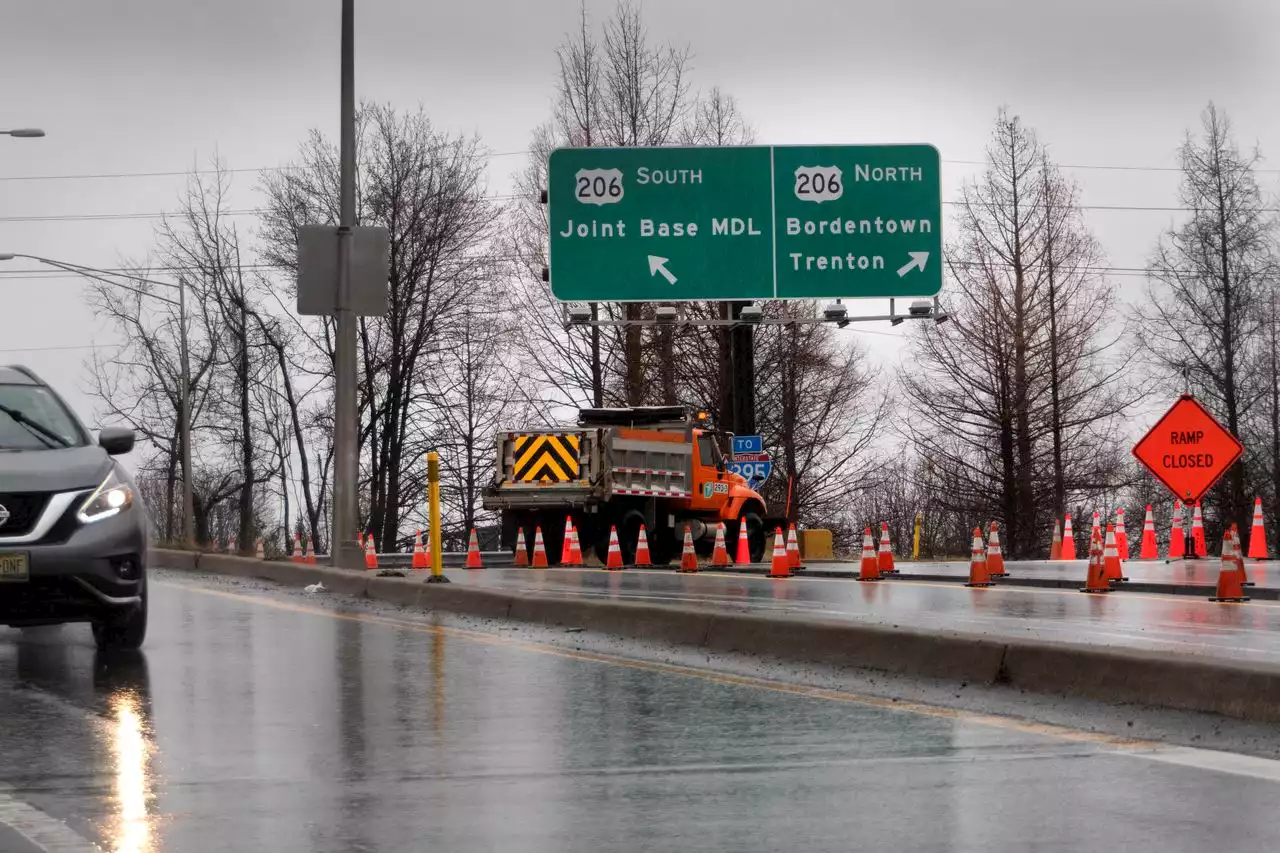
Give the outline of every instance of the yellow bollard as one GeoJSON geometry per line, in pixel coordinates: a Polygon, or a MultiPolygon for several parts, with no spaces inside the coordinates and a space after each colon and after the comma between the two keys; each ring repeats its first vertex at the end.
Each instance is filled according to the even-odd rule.
{"type": "Polygon", "coordinates": [[[428,495],[430,554],[430,572],[425,583],[448,583],[449,579],[442,574],[442,559],[439,478],[439,458],[437,452],[432,451],[427,454],[428,479],[428,495]]]}
{"type": "Polygon", "coordinates": [[[918,561],[919,557],[920,541],[922,526],[922,514],[918,512],[915,517],[913,535],[913,546],[912,557],[913,561],[918,561]]]}

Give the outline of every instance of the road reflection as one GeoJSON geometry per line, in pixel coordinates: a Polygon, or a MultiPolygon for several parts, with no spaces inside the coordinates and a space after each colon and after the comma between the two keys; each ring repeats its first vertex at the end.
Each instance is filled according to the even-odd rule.
{"type": "Polygon", "coordinates": [[[108,748],[114,780],[111,812],[101,830],[104,839],[116,853],[146,853],[160,849],[155,826],[156,800],[153,761],[156,752],[150,716],[150,693],[149,674],[145,656],[139,652],[126,654],[97,654],[94,663],[94,685],[109,721],[107,733],[108,748]]]}

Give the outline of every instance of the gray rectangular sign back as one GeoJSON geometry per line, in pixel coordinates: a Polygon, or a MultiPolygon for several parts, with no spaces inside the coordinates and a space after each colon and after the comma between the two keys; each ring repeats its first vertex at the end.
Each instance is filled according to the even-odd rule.
{"type": "MultiPolygon", "coordinates": [[[[338,228],[334,226],[301,226],[298,232],[298,285],[297,310],[300,315],[333,315],[337,308],[338,264],[338,228]]],[[[389,250],[389,233],[385,227],[364,226],[352,228],[350,291],[351,310],[358,316],[385,316],[388,306],[389,250]]]]}

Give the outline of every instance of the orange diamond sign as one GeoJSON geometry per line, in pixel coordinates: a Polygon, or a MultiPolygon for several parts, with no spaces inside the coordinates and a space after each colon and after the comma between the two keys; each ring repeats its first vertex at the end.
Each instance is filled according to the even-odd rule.
{"type": "Polygon", "coordinates": [[[1211,414],[1191,395],[1183,395],[1133,448],[1133,454],[1141,462],[1184,503],[1197,502],[1243,454],[1244,448],[1237,438],[1215,420],[1211,414]]]}

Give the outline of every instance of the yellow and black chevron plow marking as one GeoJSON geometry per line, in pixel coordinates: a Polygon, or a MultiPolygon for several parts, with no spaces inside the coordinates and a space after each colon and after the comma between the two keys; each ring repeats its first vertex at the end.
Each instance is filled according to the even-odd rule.
{"type": "Polygon", "coordinates": [[[514,480],[521,482],[567,482],[577,479],[579,475],[579,437],[575,435],[520,435],[515,438],[514,459],[514,480]]]}

